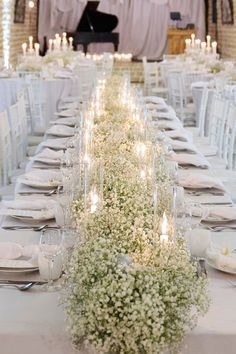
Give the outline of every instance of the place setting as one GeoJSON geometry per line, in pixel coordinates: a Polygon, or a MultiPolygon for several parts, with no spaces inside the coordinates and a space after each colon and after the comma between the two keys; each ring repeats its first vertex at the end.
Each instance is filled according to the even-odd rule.
{"type": "Polygon", "coordinates": [[[57,227],[55,220],[57,204],[55,200],[51,198],[46,197],[37,197],[29,195],[11,201],[3,201],[1,204],[0,215],[2,216],[1,227],[6,230],[15,230],[19,229],[21,230],[26,229],[37,231],[42,231],[42,229],[50,227],[57,227]]]}

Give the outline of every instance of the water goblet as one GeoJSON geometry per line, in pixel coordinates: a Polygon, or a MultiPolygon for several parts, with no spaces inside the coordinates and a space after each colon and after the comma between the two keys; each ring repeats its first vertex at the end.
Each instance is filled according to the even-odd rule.
{"type": "MultiPolygon", "coordinates": [[[[46,273],[47,275],[47,281],[46,290],[49,291],[54,291],[58,289],[54,286],[53,279],[57,278],[59,277],[55,276],[55,272],[53,271],[54,263],[57,263],[57,267],[61,267],[60,262],[60,258],[62,251],[62,235],[61,230],[57,229],[44,229],[41,234],[39,246],[41,254],[46,262],[47,260],[47,264],[48,268],[46,273]]],[[[45,262],[42,262],[41,266],[41,270],[43,274],[43,267],[45,266],[45,262]]],[[[59,276],[61,271],[57,272],[59,276]]]]}

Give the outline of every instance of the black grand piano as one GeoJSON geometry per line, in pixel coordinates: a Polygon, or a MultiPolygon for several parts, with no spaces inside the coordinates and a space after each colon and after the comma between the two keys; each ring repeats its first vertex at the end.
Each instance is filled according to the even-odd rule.
{"type": "Polygon", "coordinates": [[[75,32],[70,34],[73,38],[73,44],[75,51],[78,44],[83,45],[83,49],[85,53],[87,53],[88,45],[91,43],[113,43],[115,52],[119,51],[118,50],[119,40],[119,33],[112,32],[118,24],[118,20],[117,16],[97,11],[99,1],[88,1],[86,6],[80,19],[79,23],[75,32]]]}

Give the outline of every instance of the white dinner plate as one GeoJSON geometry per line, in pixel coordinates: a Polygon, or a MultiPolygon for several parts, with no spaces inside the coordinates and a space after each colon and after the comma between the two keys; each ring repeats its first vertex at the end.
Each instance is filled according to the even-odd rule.
{"type": "Polygon", "coordinates": [[[17,216],[11,215],[9,216],[15,219],[19,220],[23,222],[25,222],[29,224],[33,224],[37,223],[41,221],[47,221],[52,220],[56,217],[47,216],[43,217],[43,216],[39,218],[36,219],[36,218],[21,216],[17,216]]]}
{"type": "Polygon", "coordinates": [[[229,274],[236,275],[236,271],[234,271],[231,269],[230,268],[217,266],[211,261],[206,258],[206,263],[213,268],[219,271],[229,274]]]}
{"type": "Polygon", "coordinates": [[[15,260],[5,259],[0,259],[0,269],[3,270],[18,270],[20,271],[29,270],[27,271],[32,270],[38,269],[38,266],[37,266],[29,261],[20,259],[15,260]]]}

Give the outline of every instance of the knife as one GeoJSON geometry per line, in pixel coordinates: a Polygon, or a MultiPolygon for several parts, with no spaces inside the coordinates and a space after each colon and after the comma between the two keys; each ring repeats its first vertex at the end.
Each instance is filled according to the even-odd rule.
{"type": "Polygon", "coordinates": [[[38,281],[22,280],[0,280],[0,284],[23,284],[21,285],[28,284],[30,282],[34,283],[36,285],[42,285],[48,282],[44,281],[38,281]]]}

